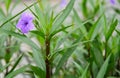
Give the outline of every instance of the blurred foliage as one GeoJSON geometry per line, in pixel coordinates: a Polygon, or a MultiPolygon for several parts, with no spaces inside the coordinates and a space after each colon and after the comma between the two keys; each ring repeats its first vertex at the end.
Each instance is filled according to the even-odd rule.
{"type": "Polygon", "coordinates": [[[2,78],[13,78],[19,74],[27,75],[31,78],[119,78],[120,76],[120,34],[119,24],[120,20],[119,21],[120,8],[115,6],[119,6],[120,0],[117,0],[115,4],[110,3],[110,0],[106,1],[107,0],[69,0],[65,7],[61,7],[60,4],[52,5],[49,0],[36,0],[38,1],[28,6],[26,3],[22,3],[26,8],[19,12],[15,14],[12,13],[22,0],[16,0],[13,3],[12,0],[1,0],[0,2],[4,3],[3,7],[0,7],[0,75],[5,76],[2,78]],[[27,34],[22,34],[16,27],[17,22],[21,13],[26,12],[24,11],[28,11],[33,14],[35,19],[34,21],[35,29],[27,34]],[[22,48],[23,47],[27,48],[28,45],[31,49],[23,51],[22,48]],[[26,63],[21,63],[24,59],[26,63]],[[23,46],[21,45],[26,44],[27,46],[23,46]],[[34,41],[31,39],[35,39],[34,41]]]}

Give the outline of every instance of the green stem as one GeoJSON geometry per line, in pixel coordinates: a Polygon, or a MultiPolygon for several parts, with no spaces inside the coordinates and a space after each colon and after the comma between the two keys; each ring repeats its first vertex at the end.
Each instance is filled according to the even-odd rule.
{"type": "Polygon", "coordinates": [[[51,73],[52,73],[50,65],[50,62],[48,58],[47,58],[50,53],[50,41],[47,37],[45,42],[46,48],[46,61],[45,59],[46,67],[46,78],[51,78],[51,73]]]}

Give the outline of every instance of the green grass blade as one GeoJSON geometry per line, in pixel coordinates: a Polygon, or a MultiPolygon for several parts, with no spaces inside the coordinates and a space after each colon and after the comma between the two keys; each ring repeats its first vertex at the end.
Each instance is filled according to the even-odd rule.
{"type": "Polygon", "coordinates": [[[8,74],[5,78],[14,78],[14,76],[15,76],[26,71],[26,70],[29,66],[30,65],[26,65],[22,67],[8,74]]]}
{"type": "Polygon", "coordinates": [[[9,72],[9,73],[13,71],[16,67],[22,58],[23,57],[23,53],[16,61],[12,68],[9,72]]]}
{"type": "Polygon", "coordinates": [[[89,63],[83,72],[81,77],[79,78],[87,78],[86,75],[87,75],[87,71],[89,67],[89,63]]]}
{"type": "Polygon", "coordinates": [[[105,73],[106,73],[108,65],[109,65],[109,61],[111,56],[111,54],[110,54],[105,61],[100,69],[100,72],[99,70],[98,74],[96,78],[104,78],[105,73]]]}
{"type": "Polygon", "coordinates": [[[88,13],[87,4],[87,0],[82,0],[81,9],[82,7],[82,12],[85,18],[86,16],[87,18],[88,13]]]}
{"type": "MultiPolygon", "coordinates": [[[[80,27],[80,31],[84,34],[86,35],[87,33],[87,31],[84,25],[84,23],[82,26],[82,21],[79,16],[75,9],[73,9],[75,21],[78,27],[79,26],[80,27]]],[[[88,37],[86,36],[85,36],[86,38],[88,37]]]]}
{"type": "Polygon", "coordinates": [[[91,28],[88,34],[89,39],[94,39],[97,33],[100,28],[101,27],[97,24],[99,23],[101,18],[102,18],[102,15],[101,15],[94,24],[91,28]]]}
{"type": "Polygon", "coordinates": [[[104,22],[102,23],[104,23],[103,28],[104,26],[103,30],[104,28],[104,35],[106,35],[107,31],[107,20],[105,14],[104,15],[104,20],[103,18],[104,22]]]}
{"type": "Polygon", "coordinates": [[[60,32],[65,30],[70,27],[74,25],[68,25],[70,26],[63,27],[60,29],[56,31],[50,35],[50,39],[56,34],[60,32]]]}
{"type": "Polygon", "coordinates": [[[79,70],[80,75],[83,71],[84,73],[84,70],[81,65],[80,66],[77,62],[73,62],[75,66],[77,69],[78,70],[79,70]]]}
{"type": "Polygon", "coordinates": [[[117,27],[118,21],[119,20],[115,20],[115,22],[114,20],[110,26],[110,29],[108,31],[106,35],[106,40],[107,42],[115,29],[116,25],[117,27]]]}

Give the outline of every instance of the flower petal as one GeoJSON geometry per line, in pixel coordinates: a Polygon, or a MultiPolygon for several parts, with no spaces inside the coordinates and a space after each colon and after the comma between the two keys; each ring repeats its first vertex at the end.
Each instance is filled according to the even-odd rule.
{"type": "Polygon", "coordinates": [[[60,3],[61,7],[65,7],[67,5],[67,1],[65,0],[61,0],[61,5],[60,3]]]}
{"type": "Polygon", "coordinates": [[[29,30],[33,30],[34,28],[34,24],[31,22],[29,22],[27,26],[28,29],[29,27],[29,30]]]}
{"type": "Polygon", "coordinates": [[[110,0],[110,3],[114,5],[116,2],[115,0],[110,0]]]}
{"type": "Polygon", "coordinates": [[[21,29],[23,25],[24,26],[23,22],[24,23],[23,19],[22,21],[20,18],[16,26],[18,29],[21,29]]]}
{"type": "Polygon", "coordinates": [[[21,15],[21,19],[24,21],[27,20],[28,21],[33,20],[33,15],[29,13],[24,13],[21,15]]]}
{"type": "Polygon", "coordinates": [[[30,31],[28,27],[22,27],[21,30],[21,32],[25,34],[29,32],[30,31]]]}
{"type": "Polygon", "coordinates": [[[33,18],[32,14],[28,13],[23,13],[20,18],[16,26],[16,28],[20,29],[23,34],[24,32],[24,34],[29,32],[30,30],[34,29],[34,24],[32,23],[33,19],[33,18]]]}

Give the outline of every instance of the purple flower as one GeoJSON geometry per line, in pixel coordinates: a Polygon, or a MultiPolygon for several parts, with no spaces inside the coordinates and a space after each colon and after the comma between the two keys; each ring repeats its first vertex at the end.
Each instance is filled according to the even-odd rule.
{"type": "Polygon", "coordinates": [[[61,4],[60,2],[61,7],[63,7],[67,5],[67,1],[65,0],[61,0],[61,4]]]}
{"type": "Polygon", "coordinates": [[[114,5],[116,2],[116,0],[110,0],[110,3],[114,5]]]}
{"type": "Polygon", "coordinates": [[[28,13],[23,13],[20,18],[16,26],[19,30],[20,29],[23,34],[26,34],[27,33],[34,28],[34,25],[32,21],[33,21],[33,17],[32,14],[28,13]]]}

